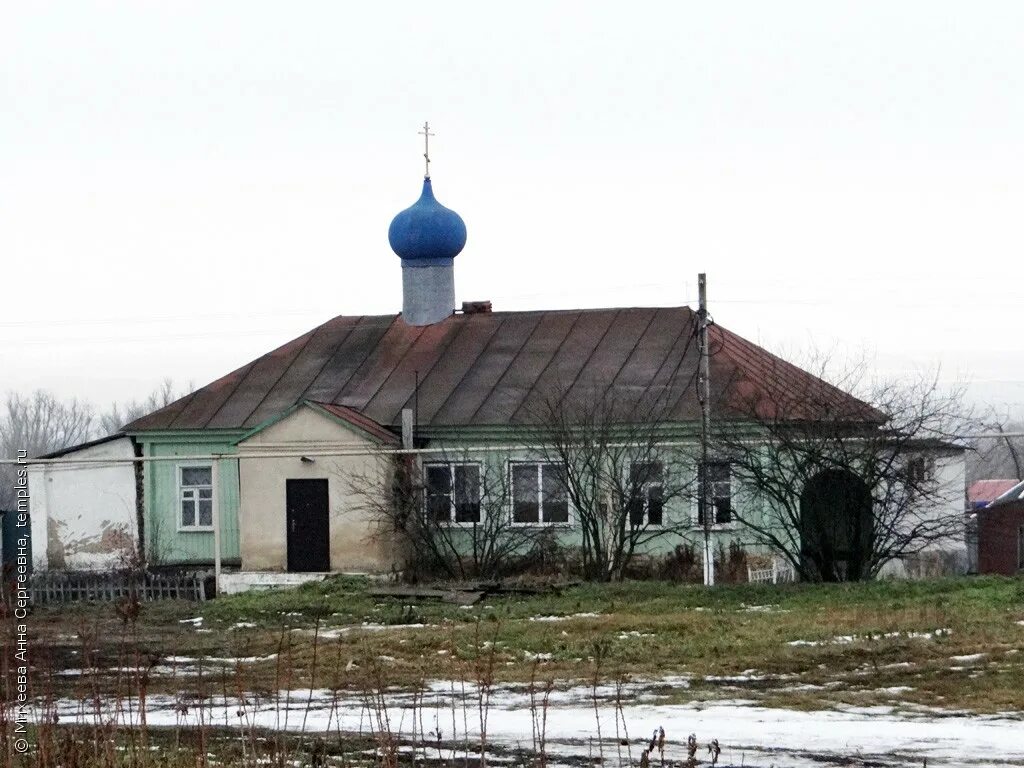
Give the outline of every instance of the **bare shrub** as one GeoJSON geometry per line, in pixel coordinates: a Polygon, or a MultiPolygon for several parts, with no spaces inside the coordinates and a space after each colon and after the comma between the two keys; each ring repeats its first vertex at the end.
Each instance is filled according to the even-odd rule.
{"type": "Polygon", "coordinates": [[[689,516],[670,514],[674,501],[692,499],[695,484],[692,455],[667,441],[664,427],[669,410],[668,403],[656,396],[641,403],[621,403],[609,398],[606,386],[596,383],[591,387],[582,387],[572,400],[557,392],[548,396],[532,415],[536,426],[529,435],[530,450],[558,471],[561,488],[555,490],[566,497],[575,516],[574,525],[581,533],[580,549],[584,577],[596,581],[623,580],[634,557],[647,551],[653,543],[666,537],[691,535],[689,516]]]}
{"type": "Polygon", "coordinates": [[[440,575],[450,578],[501,578],[516,572],[535,557],[553,553],[550,544],[543,543],[545,529],[516,525],[508,513],[510,501],[510,480],[502,464],[478,459],[467,452],[439,452],[424,460],[412,455],[382,456],[379,462],[380,471],[348,477],[349,485],[360,506],[375,522],[379,537],[401,536],[406,550],[405,576],[412,580],[435,578],[440,575]],[[440,481],[447,473],[448,485],[440,481]]]}
{"type": "MultiPolygon", "coordinates": [[[[875,577],[886,564],[962,538],[962,488],[947,488],[929,471],[941,457],[957,454],[961,449],[951,442],[970,418],[963,405],[963,387],[943,388],[936,376],[922,376],[912,381],[866,381],[863,366],[856,366],[826,383],[830,368],[826,359],[816,365],[819,377],[798,388],[777,387],[770,398],[761,391],[733,407],[745,412],[747,424],[719,423],[714,436],[715,452],[729,460],[732,472],[757,503],[737,506],[735,517],[761,543],[787,559],[802,579],[816,581],[868,580],[875,577]],[[843,390],[859,395],[859,400],[847,396],[843,390]]],[[[787,379],[780,360],[780,371],[765,371],[765,379],[787,379]]]]}
{"type": "Polygon", "coordinates": [[[696,549],[692,544],[685,543],[676,546],[672,551],[662,557],[658,570],[658,577],[665,580],[686,583],[698,583],[702,581],[702,565],[696,549]]]}

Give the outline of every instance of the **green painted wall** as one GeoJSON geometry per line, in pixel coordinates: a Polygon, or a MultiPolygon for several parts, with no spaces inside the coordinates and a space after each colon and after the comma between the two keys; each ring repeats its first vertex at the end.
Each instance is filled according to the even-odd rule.
{"type": "MultiPolygon", "coordinates": [[[[213,532],[178,531],[179,503],[177,481],[177,462],[172,461],[147,462],[144,475],[146,552],[150,562],[156,565],[211,565],[214,559],[213,532]]],[[[496,428],[484,430],[443,430],[430,435],[430,447],[439,449],[438,459],[479,461],[504,470],[509,460],[536,460],[541,458],[527,450],[487,452],[462,452],[466,446],[507,445],[528,442],[528,437],[514,428],[496,428]]],[[[213,430],[209,431],[174,431],[134,435],[142,445],[145,456],[187,458],[217,453],[232,454],[236,452],[235,444],[245,433],[237,430],[213,430]]],[[[238,518],[240,499],[238,464],[236,459],[222,459],[217,497],[220,505],[222,562],[226,565],[240,565],[239,527],[238,518]]],[[[688,543],[700,548],[704,532],[696,525],[694,508],[689,501],[677,499],[666,505],[665,516],[674,520],[689,520],[693,522],[682,534],[672,533],[656,538],[642,549],[649,554],[667,554],[680,544],[688,543]]],[[[714,529],[714,547],[735,541],[756,550],[752,533],[738,523],[714,529]]],[[[759,501],[736,486],[734,481],[733,498],[745,516],[759,510],[759,501]]],[[[563,545],[577,545],[582,537],[579,524],[554,528],[563,545]]],[[[666,428],[666,440],[693,440],[693,425],[676,425],[677,429],[666,428]]]]}
{"type": "MultiPolygon", "coordinates": [[[[540,456],[527,450],[480,452],[465,450],[467,446],[508,445],[527,442],[526,436],[512,428],[478,429],[472,430],[434,430],[430,435],[429,447],[439,451],[438,460],[478,462],[487,466],[486,472],[505,472],[509,461],[540,460],[540,456]]],[[[697,524],[696,501],[678,497],[667,502],[664,512],[666,528],[676,528],[650,540],[637,549],[639,553],[657,556],[670,553],[679,545],[688,544],[702,551],[705,531],[697,524]]],[[[712,545],[717,553],[719,546],[727,548],[734,542],[755,553],[765,552],[766,548],[759,544],[757,535],[737,521],[730,524],[713,526],[711,535],[712,545]]],[[[762,499],[744,487],[734,477],[732,489],[734,508],[747,519],[763,519],[765,512],[762,499]]],[[[697,452],[694,425],[666,425],[664,440],[693,442],[693,448],[682,449],[685,455],[694,456],[697,452]]],[[[580,545],[583,533],[578,522],[550,527],[561,545],[571,547],[580,545]]],[[[690,468],[691,477],[676,482],[693,482],[695,491],[696,469],[696,464],[690,468]]],[[[430,461],[432,457],[424,454],[423,461],[430,461]]],[[[465,537],[468,542],[470,535],[467,531],[465,537]]]]}
{"type": "MultiPolygon", "coordinates": [[[[212,531],[178,531],[179,503],[177,477],[178,461],[147,461],[144,474],[145,530],[147,560],[154,565],[211,565],[214,560],[214,535],[212,531]]],[[[173,432],[136,435],[136,439],[143,445],[143,455],[157,457],[181,457],[183,462],[190,457],[220,453],[235,454],[234,443],[242,432],[210,432],[173,432]]],[[[220,512],[222,562],[227,565],[238,564],[240,560],[238,515],[239,503],[239,484],[237,459],[221,459],[219,485],[215,490],[220,512]]]]}

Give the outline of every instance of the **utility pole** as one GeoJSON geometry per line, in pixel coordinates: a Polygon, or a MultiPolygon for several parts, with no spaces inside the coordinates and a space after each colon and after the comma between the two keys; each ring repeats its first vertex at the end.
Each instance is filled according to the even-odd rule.
{"type": "Polygon", "coordinates": [[[211,504],[214,546],[214,592],[218,598],[221,594],[221,572],[222,568],[221,547],[221,530],[220,507],[221,490],[220,483],[221,470],[219,454],[215,454],[211,466],[212,502],[211,504]]]}
{"type": "Polygon", "coordinates": [[[709,486],[708,468],[710,428],[710,384],[707,299],[706,290],[706,273],[698,273],[699,304],[698,313],[698,342],[699,356],[698,379],[698,399],[701,407],[700,462],[698,469],[698,514],[703,524],[704,540],[703,565],[704,585],[709,586],[714,585],[714,562],[711,535],[713,504],[709,503],[711,496],[711,490],[709,486]]]}

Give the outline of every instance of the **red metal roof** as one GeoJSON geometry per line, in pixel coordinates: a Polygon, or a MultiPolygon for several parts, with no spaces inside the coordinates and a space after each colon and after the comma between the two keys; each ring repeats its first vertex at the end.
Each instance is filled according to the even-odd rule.
{"type": "Polygon", "coordinates": [[[343,406],[325,403],[312,403],[338,418],[374,436],[383,442],[391,444],[398,444],[399,440],[395,433],[354,410],[343,406]]]}
{"type": "Polygon", "coordinates": [[[986,504],[995,500],[1019,484],[1020,480],[1012,479],[984,479],[973,482],[968,489],[968,501],[972,507],[979,504],[986,504]]]}
{"type": "MultiPolygon", "coordinates": [[[[423,427],[478,426],[534,423],[553,395],[572,403],[607,396],[620,413],[632,413],[637,421],[652,411],[644,405],[657,402],[661,421],[691,422],[700,416],[695,384],[698,360],[695,313],[687,307],[474,313],[458,314],[429,327],[411,327],[398,316],[339,316],[176,402],[125,426],[126,431],[254,427],[304,399],[337,407],[385,426],[400,426],[402,408],[418,405],[418,424],[423,427]]],[[[743,418],[753,406],[762,414],[783,403],[800,403],[799,412],[784,411],[785,417],[875,420],[880,415],[858,400],[716,324],[710,331],[714,409],[718,418],[743,418]]]]}

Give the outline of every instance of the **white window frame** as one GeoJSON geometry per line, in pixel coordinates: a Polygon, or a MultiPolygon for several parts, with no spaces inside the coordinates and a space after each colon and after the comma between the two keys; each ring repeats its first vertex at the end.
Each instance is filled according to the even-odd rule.
{"type": "MultiPolygon", "coordinates": [[[[736,484],[731,462],[726,459],[708,459],[708,465],[719,464],[726,464],[729,468],[730,521],[726,523],[717,523],[715,509],[710,510],[712,514],[711,531],[726,531],[735,529],[738,523],[736,518],[734,502],[736,495],[736,484]]],[[[703,491],[700,485],[699,478],[700,469],[698,464],[697,493],[694,497],[692,512],[693,527],[702,531],[704,526],[700,519],[700,495],[703,491]]],[[[712,493],[712,501],[714,496],[712,493]]]]}
{"type": "Polygon", "coordinates": [[[471,528],[480,525],[484,522],[485,511],[483,505],[483,468],[481,462],[474,462],[460,461],[456,462],[436,460],[423,462],[424,478],[423,516],[430,521],[429,502],[429,487],[426,481],[427,477],[427,471],[431,468],[448,467],[451,485],[450,500],[450,515],[448,521],[432,521],[446,526],[471,528]],[[465,467],[470,466],[476,467],[478,471],[478,495],[477,502],[479,506],[479,518],[478,522],[456,520],[455,483],[455,470],[457,466],[465,467]]]}
{"type": "MultiPolygon", "coordinates": [[[[666,468],[663,461],[655,460],[635,461],[631,462],[627,471],[632,473],[634,467],[646,464],[659,464],[661,469],[661,480],[657,482],[650,481],[644,482],[641,486],[643,497],[643,518],[639,527],[659,529],[665,526],[667,513],[664,496],[666,468]],[[660,486],[662,490],[662,519],[660,523],[651,523],[649,519],[649,506],[650,502],[649,489],[653,486],[660,486]]],[[[631,477],[626,478],[626,488],[630,487],[632,482],[631,477]]],[[[628,509],[625,514],[630,515],[631,513],[628,509]]],[[[632,528],[631,517],[629,523],[632,528]]]]}
{"type": "MultiPolygon", "coordinates": [[[[175,513],[178,532],[187,533],[202,533],[214,531],[213,521],[217,520],[217,489],[214,483],[214,475],[212,462],[183,462],[175,465],[176,481],[176,496],[175,513]],[[191,525],[184,525],[182,518],[182,509],[183,495],[186,487],[182,482],[182,477],[184,469],[209,469],[211,474],[211,524],[207,526],[197,524],[191,525]]],[[[199,519],[198,494],[193,500],[195,507],[195,521],[199,519]]],[[[204,488],[207,486],[186,486],[189,488],[204,488]]]]}
{"type": "Polygon", "coordinates": [[[509,460],[507,470],[508,474],[509,502],[508,514],[511,525],[516,527],[571,528],[575,522],[575,511],[567,489],[566,490],[567,520],[563,522],[548,522],[544,520],[543,489],[543,466],[559,467],[559,463],[539,460],[520,459],[522,460],[509,460]],[[523,465],[532,465],[537,466],[538,522],[519,522],[515,520],[515,494],[514,467],[523,465]]]}

